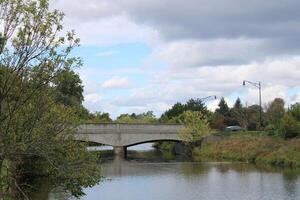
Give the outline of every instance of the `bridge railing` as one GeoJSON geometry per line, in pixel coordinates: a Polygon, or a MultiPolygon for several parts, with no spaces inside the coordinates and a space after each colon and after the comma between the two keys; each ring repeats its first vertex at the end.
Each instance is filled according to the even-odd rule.
{"type": "Polygon", "coordinates": [[[158,133],[156,134],[163,133],[176,133],[185,126],[176,124],[172,124],[174,125],[166,124],[130,124],[114,123],[108,124],[110,123],[105,123],[103,124],[84,124],[79,126],[78,129],[78,133],[81,134],[103,134],[108,133],[106,134],[117,133],[134,133],[132,134],[141,133],[146,133],[153,134],[158,133]]]}

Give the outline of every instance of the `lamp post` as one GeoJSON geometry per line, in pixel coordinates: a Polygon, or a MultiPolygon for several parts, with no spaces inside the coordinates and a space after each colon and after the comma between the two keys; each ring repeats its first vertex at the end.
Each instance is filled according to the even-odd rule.
{"type": "Polygon", "coordinates": [[[260,80],[259,82],[253,82],[245,80],[243,80],[243,86],[246,86],[246,84],[250,84],[254,86],[259,89],[259,101],[260,111],[259,115],[260,127],[262,127],[262,107],[261,103],[262,105],[261,94],[261,84],[260,80]]]}
{"type": "Polygon", "coordinates": [[[209,99],[211,98],[216,99],[217,99],[217,96],[213,95],[209,96],[203,98],[200,98],[201,101],[204,102],[209,99]]]}

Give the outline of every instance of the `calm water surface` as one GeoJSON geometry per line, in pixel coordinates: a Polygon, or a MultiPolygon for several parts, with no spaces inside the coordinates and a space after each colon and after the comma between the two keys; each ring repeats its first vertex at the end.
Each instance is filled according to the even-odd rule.
{"type": "MultiPolygon", "coordinates": [[[[263,168],[248,164],[238,163],[204,163],[182,162],[153,162],[137,160],[133,160],[129,161],[117,159],[118,160],[108,161],[102,164],[103,174],[105,178],[100,184],[92,188],[85,189],[86,196],[81,200],[166,200],[263,200],[300,200],[300,172],[295,170],[265,167],[263,168]]],[[[43,197],[50,200],[59,199],[67,199],[66,196],[58,193],[52,192],[43,197]]]]}

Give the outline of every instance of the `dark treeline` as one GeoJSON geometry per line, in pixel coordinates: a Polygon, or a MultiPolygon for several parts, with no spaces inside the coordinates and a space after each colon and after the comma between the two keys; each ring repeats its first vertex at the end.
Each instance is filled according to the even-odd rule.
{"type": "Polygon", "coordinates": [[[229,107],[225,99],[221,97],[218,106],[214,112],[209,111],[204,103],[199,99],[191,99],[184,103],[175,103],[170,109],[166,111],[158,118],[156,118],[151,110],[145,113],[137,114],[134,113],[130,114],[121,114],[116,120],[112,120],[109,115],[109,113],[103,113],[97,112],[93,114],[87,113],[86,117],[87,121],[96,123],[105,122],[137,123],[182,123],[181,115],[186,111],[197,111],[205,115],[208,120],[210,127],[214,130],[222,131],[228,126],[240,126],[246,130],[253,131],[264,131],[269,135],[280,136],[284,138],[290,138],[300,136],[300,104],[298,103],[291,105],[286,110],[284,100],[280,98],[276,98],[271,102],[270,102],[262,108],[262,122],[260,122],[260,106],[258,105],[244,106],[239,98],[237,98],[233,106],[234,107],[229,107]]]}

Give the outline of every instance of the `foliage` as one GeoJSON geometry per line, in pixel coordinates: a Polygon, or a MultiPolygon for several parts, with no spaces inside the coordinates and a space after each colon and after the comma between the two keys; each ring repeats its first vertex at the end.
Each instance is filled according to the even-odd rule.
{"type": "Polygon", "coordinates": [[[221,98],[221,99],[218,105],[219,109],[218,107],[215,112],[216,112],[224,116],[225,117],[229,116],[230,113],[229,112],[230,110],[224,98],[221,98]]]}
{"type": "Polygon", "coordinates": [[[240,98],[238,97],[235,103],[233,108],[239,110],[241,110],[243,108],[240,98]]]}
{"type": "Polygon", "coordinates": [[[91,123],[111,123],[113,121],[110,117],[109,113],[101,112],[96,112],[92,114],[89,114],[88,119],[87,118],[86,122],[91,123]]]}
{"type": "Polygon", "coordinates": [[[179,116],[186,111],[197,111],[202,113],[205,115],[209,114],[208,113],[208,111],[206,107],[202,101],[200,100],[202,99],[189,99],[185,104],[177,103],[172,106],[172,108],[163,113],[160,119],[161,122],[166,123],[180,123],[179,116]]]}
{"type": "Polygon", "coordinates": [[[241,102],[240,98],[237,98],[236,103],[235,101],[234,107],[230,109],[230,117],[231,125],[236,125],[240,126],[244,128],[247,128],[246,108],[244,108],[241,102]]]}
{"type": "Polygon", "coordinates": [[[226,140],[221,141],[210,144],[204,145],[200,148],[195,149],[194,154],[196,160],[220,160],[239,161],[255,163],[263,163],[273,165],[281,166],[300,167],[300,140],[296,139],[287,141],[277,138],[267,137],[250,137],[246,138],[245,137],[241,138],[233,138],[226,140]]]}
{"type": "Polygon", "coordinates": [[[245,115],[247,120],[246,124],[247,122],[247,129],[252,131],[259,130],[260,125],[259,124],[259,120],[260,106],[258,105],[253,105],[249,106],[249,107],[245,109],[245,115]]]}
{"type": "Polygon", "coordinates": [[[292,105],[291,106],[288,111],[296,120],[300,122],[300,103],[296,103],[292,105]]]}
{"type": "Polygon", "coordinates": [[[284,115],[285,113],[284,104],[285,104],[283,99],[279,98],[275,98],[269,105],[267,109],[266,116],[267,114],[268,123],[270,124],[277,125],[279,124],[281,119],[284,115]]]}
{"type": "Polygon", "coordinates": [[[226,128],[225,121],[225,117],[221,114],[217,112],[214,112],[210,120],[210,126],[212,129],[223,130],[226,128]]]}
{"type": "Polygon", "coordinates": [[[286,113],[281,120],[281,131],[282,137],[287,138],[293,138],[299,136],[300,136],[300,121],[297,121],[293,116],[291,113],[286,113]]]}
{"type": "Polygon", "coordinates": [[[265,128],[269,133],[269,135],[281,135],[282,130],[281,125],[281,123],[280,123],[285,113],[284,104],[284,100],[280,98],[276,98],[268,105],[266,115],[267,119],[267,125],[265,128]]]}
{"type": "Polygon", "coordinates": [[[63,104],[67,106],[78,106],[82,104],[83,98],[83,87],[82,82],[78,74],[77,74],[72,70],[68,67],[62,69],[57,72],[53,81],[55,85],[56,90],[56,102],[62,103],[63,104]]]}
{"type": "Polygon", "coordinates": [[[157,120],[154,114],[153,115],[153,111],[149,111],[144,113],[138,114],[132,113],[131,115],[129,114],[121,114],[121,115],[117,117],[116,122],[121,123],[147,123],[145,124],[157,123],[157,120]]]}
{"type": "Polygon", "coordinates": [[[204,116],[201,112],[195,111],[185,111],[182,115],[182,123],[185,127],[179,132],[179,138],[183,141],[188,144],[192,144],[196,142],[201,140],[204,136],[210,135],[211,132],[209,126],[208,122],[205,115],[204,116]]]}
{"type": "Polygon", "coordinates": [[[25,190],[29,183],[24,184],[23,179],[32,178],[36,176],[48,176],[64,189],[76,196],[82,195],[82,186],[92,186],[100,180],[100,173],[93,156],[88,153],[83,145],[74,141],[73,134],[78,121],[77,108],[72,105],[76,101],[81,107],[82,95],[82,87],[79,78],[71,69],[81,65],[81,59],[70,56],[72,49],[78,45],[79,39],[75,38],[74,32],[69,32],[63,37],[58,36],[62,28],[63,13],[56,10],[52,11],[49,10],[48,0],[28,0],[24,1],[18,0],[1,0],[0,5],[0,19],[4,29],[5,46],[0,56],[0,168],[8,174],[0,180],[0,195],[8,196],[23,199],[27,199],[25,190]],[[24,171],[28,165],[33,167],[28,171],[24,171]]]}

